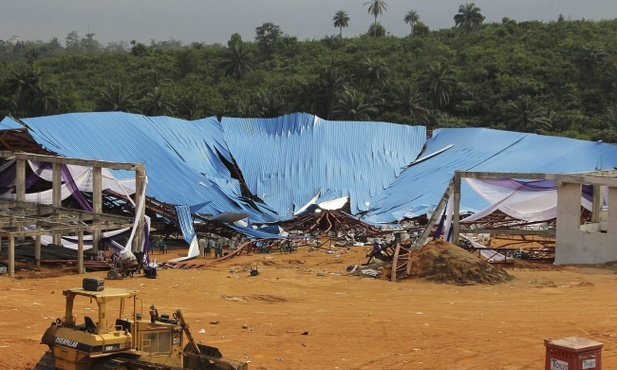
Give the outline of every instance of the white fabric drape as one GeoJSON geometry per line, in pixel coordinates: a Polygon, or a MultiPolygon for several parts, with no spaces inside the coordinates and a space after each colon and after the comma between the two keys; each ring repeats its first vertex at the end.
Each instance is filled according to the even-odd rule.
{"type": "Polygon", "coordinates": [[[490,184],[479,179],[475,179],[465,178],[465,180],[472,189],[489,202],[490,206],[464,219],[463,222],[471,222],[482,218],[498,210],[514,218],[531,222],[550,220],[556,217],[557,207],[557,189],[548,189],[532,191],[528,189],[522,192],[522,188],[514,189],[507,187],[490,184]]]}
{"type": "MultiPolygon", "coordinates": [[[[501,186],[486,182],[480,179],[465,178],[465,180],[472,189],[489,202],[490,206],[462,220],[462,222],[472,222],[480,219],[498,210],[516,219],[532,222],[545,221],[553,219],[557,216],[557,189],[553,188],[537,189],[531,190],[522,184],[518,187],[512,185],[515,181],[503,183],[510,186],[501,186]]],[[[588,210],[592,210],[592,201],[581,196],[581,205],[588,210]]]]}

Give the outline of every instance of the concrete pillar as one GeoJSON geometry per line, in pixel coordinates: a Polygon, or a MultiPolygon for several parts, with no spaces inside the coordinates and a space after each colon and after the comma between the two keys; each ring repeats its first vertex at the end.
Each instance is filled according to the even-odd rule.
{"type": "Polygon", "coordinates": [[[581,185],[580,184],[562,183],[558,185],[557,223],[556,223],[557,235],[562,230],[574,231],[578,232],[580,229],[581,185]]]}
{"type": "Polygon", "coordinates": [[[617,188],[613,187],[609,187],[608,190],[609,194],[608,195],[609,199],[608,202],[608,207],[607,230],[607,234],[612,237],[612,240],[617,240],[615,238],[617,235],[617,188]]]}
{"type": "MultiPolygon", "coordinates": [[[[52,207],[61,207],[61,190],[62,182],[61,163],[52,163],[52,207]]],[[[53,233],[53,243],[57,245],[61,245],[61,235],[58,233],[53,233]]]]}
{"type": "Polygon", "coordinates": [[[22,159],[16,159],[16,200],[19,202],[25,202],[25,172],[26,160],[22,159]]]}
{"type": "MultiPolygon", "coordinates": [[[[102,167],[93,167],[93,194],[92,192],[93,212],[97,215],[102,213],[102,167]]],[[[95,228],[93,234],[93,251],[95,255],[99,249],[101,230],[97,228],[95,228]]],[[[95,227],[98,222],[96,217],[93,223],[95,227]]]]}
{"type": "Polygon", "coordinates": [[[591,222],[595,223],[599,223],[601,219],[601,214],[603,202],[603,196],[602,191],[603,187],[600,185],[593,185],[592,209],[591,222]]]}

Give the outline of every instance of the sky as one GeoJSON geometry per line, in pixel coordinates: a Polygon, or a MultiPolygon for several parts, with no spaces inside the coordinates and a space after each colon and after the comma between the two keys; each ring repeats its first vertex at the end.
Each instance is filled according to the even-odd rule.
{"type": "MultiPolygon", "coordinates": [[[[226,44],[232,34],[239,33],[244,41],[254,41],[256,27],[268,22],[279,26],[284,34],[295,36],[300,40],[317,40],[330,35],[337,35],[339,30],[333,26],[333,16],[339,10],[344,10],[350,18],[349,26],[343,29],[343,36],[354,37],[366,32],[374,19],[368,12],[366,0],[127,0],[0,0],[0,40],[9,40],[15,37],[23,41],[49,41],[55,37],[63,44],[68,34],[75,30],[81,38],[90,32],[104,46],[112,42],[135,40],[148,45],[153,41],[164,41],[175,40],[183,43],[226,44]]],[[[410,34],[410,26],[404,23],[404,15],[411,10],[417,11],[422,21],[432,30],[454,27],[453,18],[462,3],[473,2],[480,8],[486,23],[501,22],[504,17],[520,21],[555,21],[561,15],[570,20],[596,20],[617,18],[617,0],[385,0],[388,9],[377,19],[390,34],[401,37],[410,34]]]]}

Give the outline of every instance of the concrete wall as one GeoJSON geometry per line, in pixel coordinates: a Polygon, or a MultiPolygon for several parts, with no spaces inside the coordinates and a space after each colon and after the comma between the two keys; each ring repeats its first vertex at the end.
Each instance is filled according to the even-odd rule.
{"type": "Polygon", "coordinates": [[[606,232],[600,232],[600,226],[592,224],[581,227],[580,223],[581,191],[581,184],[561,183],[558,187],[557,222],[556,227],[556,247],[555,264],[598,264],[617,260],[617,188],[609,187],[609,207],[606,222],[606,232]]]}

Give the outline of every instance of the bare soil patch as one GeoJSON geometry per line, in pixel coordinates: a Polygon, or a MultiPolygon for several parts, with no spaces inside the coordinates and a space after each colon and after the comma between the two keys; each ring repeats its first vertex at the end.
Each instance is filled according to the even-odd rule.
{"type": "MultiPolygon", "coordinates": [[[[365,263],[369,247],[333,248],[329,251],[304,248],[290,254],[279,253],[243,255],[218,263],[202,258],[191,261],[202,268],[160,269],[156,280],[140,275],[125,280],[105,281],[106,286],[137,289],[146,307],[155,303],[160,313],[170,313],[181,307],[197,340],[219,348],[226,357],[250,360],[252,370],[323,369],[481,369],[499,370],[543,369],[545,356],[544,339],[577,336],[604,342],[602,360],[604,369],[617,369],[617,266],[545,266],[537,264],[486,265],[464,250],[452,250],[450,246],[437,245],[418,253],[414,271],[419,276],[392,283],[386,279],[387,268],[375,278],[364,275],[349,275],[346,267],[365,263]],[[251,267],[257,267],[259,275],[250,275],[251,267]]],[[[16,280],[0,275],[0,369],[30,370],[47,349],[39,343],[43,332],[65,310],[61,289],[79,286],[85,276],[106,277],[105,271],[93,271],[81,276],[72,271],[46,267],[37,272],[19,271],[16,280]]],[[[168,254],[151,256],[161,261],[184,255],[187,249],[171,249],[168,254]]],[[[92,311],[77,312],[80,318],[92,311]]]]}

